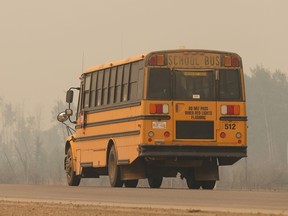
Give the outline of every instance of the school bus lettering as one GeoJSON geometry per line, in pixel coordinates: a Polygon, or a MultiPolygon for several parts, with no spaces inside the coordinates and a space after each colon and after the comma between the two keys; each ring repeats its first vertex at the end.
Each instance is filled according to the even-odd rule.
{"type": "Polygon", "coordinates": [[[189,189],[213,189],[219,178],[219,166],[226,165],[231,165],[247,155],[246,109],[243,70],[241,58],[235,53],[218,51],[196,50],[185,50],[157,51],[89,68],[81,76],[80,85],[69,89],[66,95],[66,101],[69,105],[65,112],[60,113],[57,118],[67,128],[68,136],[64,145],[65,152],[64,165],[68,186],[78,186],[82,178],[97,178],[103,175],[109,176],[109,180],[112,187],[136,187],[139,179],[147,178],[150,188],[159,188],[164,177],[175,177],[180,173],[187,183],[189,189]],[[79,93],[77,110],[73,112],[70,107],[73,100],[74,91],[79,93]],[[76,126],[72,128],[64,122],[68,120],[76,126]]]}
{"type": "Polygon", "coordinates": [[[190,68],[188,67],[215,67],[220,66],[220,56],[218,55],[212,54],[208,54],[206,55],[200,54],[186,55],[182,53],[180,54],[176,53],[178,54],[168,54],[168,66],[171,67],[179,67],[181,68],[186,67],[190,68]]]}
{"type": "Polygon", "coordinates": [[[212,116],[213,114],[213,113],[208,107],[202,106],[201,107],[197,106],[189,106],[188,109],[188,111],[185,111],[185,115],[190,115],[191,117],[191,119],[206,119],[206,116],[212,116]]]}

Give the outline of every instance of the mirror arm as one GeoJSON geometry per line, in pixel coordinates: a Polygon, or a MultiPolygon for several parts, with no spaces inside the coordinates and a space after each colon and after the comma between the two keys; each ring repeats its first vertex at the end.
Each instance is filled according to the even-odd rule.
{"type": "Polygon", "coordinates": [[[68,118],[70,122],[70,123],[74,124],[78,123],[76,121],[72,121],[70,118],[70,115],[68,118]]]}
{"type": "MultiPolygon", "coordinates": [[[[63,123],[66,127],[66,128],[68,135],[72,135],[71,129],[74,133],[76,132],[73,128],[66,124],[67,123],[62,122],[62,125],[63,123]]],[[[69,120],[70,120],[70,119],[69,118],[69,120]]]]}

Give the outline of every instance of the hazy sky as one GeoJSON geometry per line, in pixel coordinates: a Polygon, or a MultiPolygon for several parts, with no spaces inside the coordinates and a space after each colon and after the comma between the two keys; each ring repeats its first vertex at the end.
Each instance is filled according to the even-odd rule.
{"type": "Polygon", "coordinates": [[[130,56],[148,52],[152,50],[173,49],[183,45],[187,48],[222,50],[236,52],[242,56],[246,72],[258,64],[273,71],[279,69],[283,72],[288,73],[288,23],[288,0],[161,0],[59,0],[17,0],[0,0],[0,71],[1,75],[0,96],[6,101],[23,106],[26,112],[31,114],[35,112],[41,107],[45,124],[49,124],[51,110],[58,100],[65,100],[65,92],[69,87],[79,85],[79,77],[82,71],[82,56],[84,52],[84,68],[130,56]]]}

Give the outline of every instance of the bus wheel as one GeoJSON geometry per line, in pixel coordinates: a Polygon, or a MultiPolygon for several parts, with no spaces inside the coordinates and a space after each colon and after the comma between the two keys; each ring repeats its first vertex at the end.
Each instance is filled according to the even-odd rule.
{"type": "Polygon", "coordinates": [[[213,190],[215,186],[216,182],[215,180],[210,180],[208,181],[202,181],[201,184],[202,188],[208,190],[213,190]]]}
{"type": "Polygon", "coordinates": [[[133,188],[137,187],[138,182],[138,178],[137,180],[128,180],[124,181],[124,183],[125,187],[129,188],[133,188]]]}
{"type": "Polygon", "coordinates": [[[150,188],[160,188],[162,183],[163,177],[150,177],[149,176],[148,181],[150,188]]]}
{"type": "Polygon", "coordinates": [[[80,176],[77,176],[74,170],[73,166],[73,162],[72,151],[70,147],[67,152],[67,154],[65,158],[65,166],[67,182],[69,186],[79,186],[81,178],[80,176]]]}
{"type": "Polygon", "coordinates": [[[115,148],[113,145],[111,149],[110,149],[108,161],[108,173],[111,187],[122,187],[123,185],[123,180],[122,182],[120,172],[120,168],[117,164],[117,158],[115,148]]]}
{"type": "Polygon", "coordinates": [[[195,177],[190,176],[188,177],[186,177],[186,182],[189,189],[200,189],[201,185],[201,182],[199,181],[197,181],[193,178],[195,177]]]}

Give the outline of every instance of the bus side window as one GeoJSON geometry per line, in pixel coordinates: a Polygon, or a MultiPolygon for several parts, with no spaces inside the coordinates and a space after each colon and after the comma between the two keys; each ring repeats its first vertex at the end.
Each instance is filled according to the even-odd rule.
{"type": "Polygon", "coordinates": [[[103,90],[103,105],[107,105],[108,103],[108,90],[110,89],[108,89],[110,74],[110,68],[106,69],[105,68],[104,75],[103,90]]]}
{"type": "Polygon", "coordinates": [[[137,99],[142,99],[143,95],[144,87],[144,61],[142,60],[143,61],[139,61],[138,79],[138,86],[137,99]]]}
{"type": "Polygon", "coordinates": [[[84,94],[84,108],[88,108],[89,106],[90,92],[91,78],[91,74],[87,75],[86,74],[85,80],[85,84],[84,89],[85,87],[84,94]]]}
{"type": "Polygon", "coordinates": [[[96,96],[96,92],[97,76],[97,72],[94,72],[92,75],[91,89],[90,94],[90,107],[95,107],[96,103],[95,105],[96,96]]]}
{"type": "Polygon", "coordinates": [[[102,70],[98,72],[98,76],[97,89],[97,97],[96,102],[97,106],[101,106],[102,104],[102,93],[103,77],[103,73],[104,71],[102,70]]]}
{"type": "Polygon", "coordinates": [[[108,103],[111,104],[113,104],[115,101],[115,86],[116,82],[115,84],[116,79],[117,67],[115,67],[111,69],[111,72],[109,86],[109,99],[108,103]]]}
{"type": "Polygon", "coordinates": [[[119,66],[118,67],[116,79],[116,84],[115,95],[116,93],[115,97],[116,101],[115,99],[115,103],[117,103],[121,102],[122,88],[123,71],[123,65],[119,66]]]}
{"type": "Polygon", "coordinates": [[[77,118],[77,120],[80,115],[81,111],[83,108],[83,94],[84,84],[82,78],[81,76],[81,78],[80,89],[78,97],[77,111],[76,118],[77,118]]]}
{"type": "Polygon", "coordinates": [[[122,93],[122,99],[121,101],[125,102],[129,100],[128,95],[128,91],[130,76],[130,64],[126,64],[124,67],[124,73],[123,78],[122,91],[123,95],[122,93]]]}
{"type": "Polygon", "coordinates": [[[133,100],[137,99],[138,87],[139,68],[139,62],[134,62],[133,64],[132,62],[131,69],[131,74],[129,88],[129,100],[133,100]]]}

